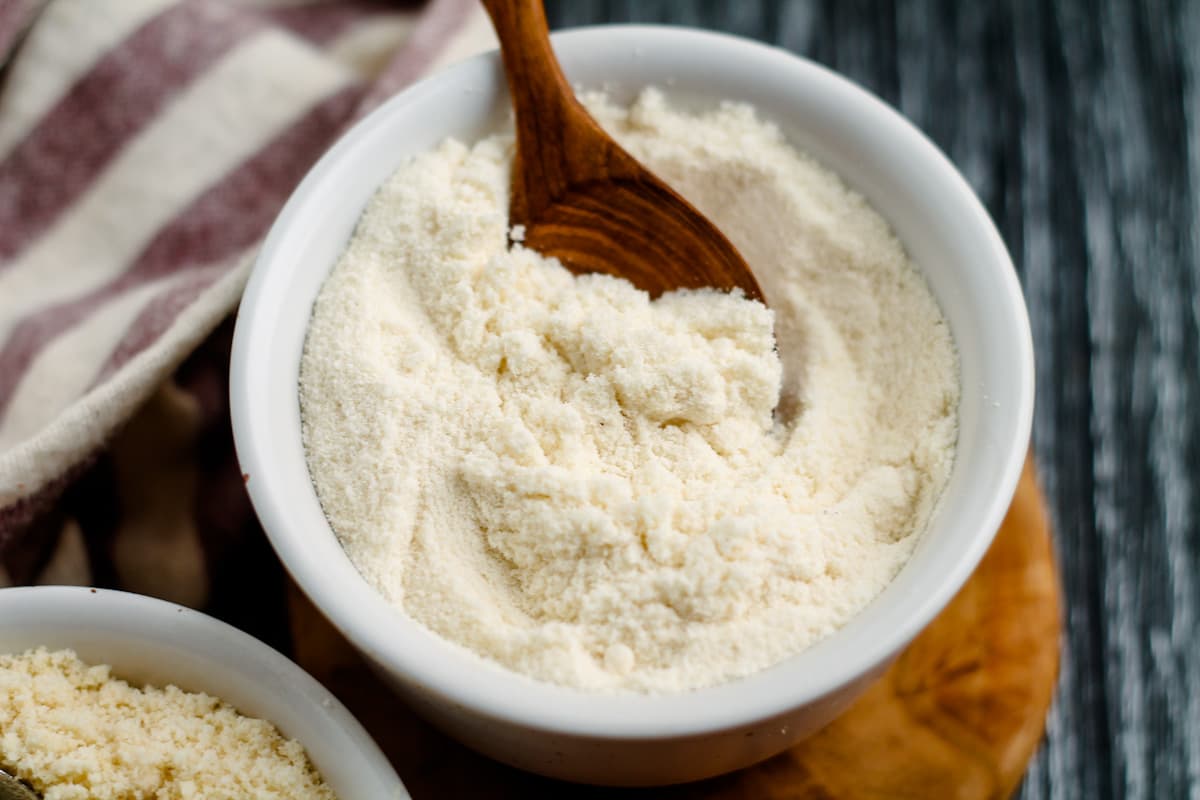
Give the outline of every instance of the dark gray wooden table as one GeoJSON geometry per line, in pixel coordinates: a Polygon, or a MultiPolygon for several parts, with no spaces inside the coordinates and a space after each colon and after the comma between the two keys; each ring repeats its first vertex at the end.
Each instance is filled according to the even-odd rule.
{"type": "Polygon", "coordinates": [[[965,174],[994,217],[1020,272],[1032,320],[1038,364],[1035,452],[1052,513],[1068,603],[1062,673],[1046,741],[1027,774],[1022,798],[1200,798],[1200,287],[1200,2],[1011,0],[880,2],[869,0],[547,0],[552,27],[608,22],[663,22],[712,28],[768,41],[828,65],[880,95],[931,136],[965,174]]]}

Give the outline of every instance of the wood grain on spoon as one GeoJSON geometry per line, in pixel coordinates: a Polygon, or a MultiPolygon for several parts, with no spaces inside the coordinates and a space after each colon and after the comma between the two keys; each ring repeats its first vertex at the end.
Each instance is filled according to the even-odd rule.
{"type": "Polygon", "coordinates": [[[552,50],[541,0],[482,0],[499,38],[516,119],[517,153],[513,168],[510,224],[525,226],[524,245],[544,255],[556,257],[574,273],[600,272],[622,277],[654,296],[673,289],[710,287],[726,290],[740,288],[749,298],[764,299],[754,276],[732,243],[703,215],[613,141],[584,109],[564,76],[552,50]]]}

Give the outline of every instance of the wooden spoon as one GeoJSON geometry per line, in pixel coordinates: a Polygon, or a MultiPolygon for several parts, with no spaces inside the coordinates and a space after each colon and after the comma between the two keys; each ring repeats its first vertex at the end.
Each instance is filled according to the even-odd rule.
{"type": "Polygon", "coordinates": [[[678,288],[740,289],[750,298],[762,300],[762,293],[750,269],[727,238],[701,213],[620,147],[585,110],[565,78],[553,52],[541,0],[482,0],[498,35],[516,118],[517,152],[513,167],[510,225],[524,225],[524,246],[557,259],[574,273],[600,272],[622,277],[654,296],[678,288]]]}
{"type": "Polygon", "coordinates": [[[0,769],[0,800],[40,800],[40,796],[32,789],[22,781],[0,769]]]}

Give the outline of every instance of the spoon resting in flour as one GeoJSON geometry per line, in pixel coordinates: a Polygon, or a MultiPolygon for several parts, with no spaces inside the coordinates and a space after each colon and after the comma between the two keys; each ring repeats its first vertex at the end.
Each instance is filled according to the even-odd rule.
{"type": "Polygon", "coordinates": [[[23,782],[1,769],[0,770],[0,800],[40,800],[40,796],[23,782]]]}
{"type": "Polygon", "coordinates": [[[497,32],[516,119],[517,151],[513,167],[509,225],[524,227],[523,245],[546,256],[554,257],[574,273],[600,272],[622,277],[654,296],[679,288],[741,289],[748,298],[763,300],[761,288],[735,247],[705,216],[619,146],[584,109],[563,74],[552,49],[541,0],[482,0],[497,32]]]}

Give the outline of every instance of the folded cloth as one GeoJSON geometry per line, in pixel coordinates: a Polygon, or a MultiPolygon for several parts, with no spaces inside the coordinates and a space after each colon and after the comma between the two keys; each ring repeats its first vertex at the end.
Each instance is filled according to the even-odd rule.
{"type": "Polygon", "coordinates": [[[235,586],[274,564],[247,504],[232,454],[225,396],[229,323],[258,245],[279,208],[308,167],[350,122],[417,76],[493,43],[487,22],[473,0],[430,0],[426,4],[363,0],[9,0],[0,12],[0,583],[77,582],[143,591],[212,610],[224,585],[235,586]]]}

